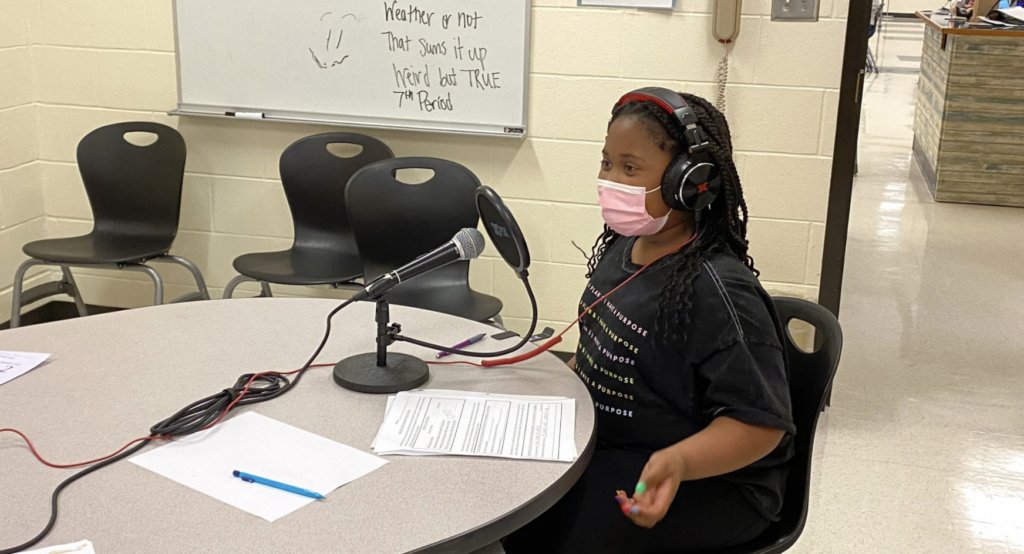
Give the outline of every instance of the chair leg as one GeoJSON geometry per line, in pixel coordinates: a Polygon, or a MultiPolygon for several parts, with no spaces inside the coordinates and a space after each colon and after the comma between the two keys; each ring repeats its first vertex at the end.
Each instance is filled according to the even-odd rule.
{"type": "Polygon", "coordinates": [[[89,316],[87,308],[83,300],[79,289],[74,279],[69,266],[65,265],[60,266],[63,275],[63,279],[69,289],[69,293],[73,298],[80,317],[89,316]]]}
{"type": "Polygon", "coordinates": [[[162,277],[153,269],[146,266],[142,266],[149,270],[144,272],[149,275],[154,282],[154,305],[158,306],[163,304],[164,296],[162,277]]]}
{"type": "MultiPolygon", "coordinates": [[[[204,278],[196,265],[186,258],[173,255],[167,254],[153,259],[149,261],[164,263],[171,263],[179,265],[190,271],[197,285],[198,291],[198,299],[203,300],[211,300],[204,278]]],[[[175,300],[174,302],[184,301],[193,299],[193,295],[189,294],[175,300]]]]}
{"type": "Polygon", "coordinates": [[[10,323],[10,328],[15,328],[20,326],[20,310],[22,306],[22,291],[24,278],[27,270],[34,266],[43,265],[47,265],[46,263],[35,259],[29,259],[22,263],[17,270],[14,279],[12,295],[12,309],[10,323]]]}
{"type": "Polygon", "coordinates": [[[241,284],[245,282],[255,282],[256,280],[251,278],[244,275],[238,275],[229,281],[226,287],[223,295],[223,299],[231,299],[236,288],[241,284]]]}
{"type": "Polygon", "coordinates": [[[164,294],[162,277],[151,267],[144,264],[133,264],[118,266],[122,270],[144,273],[148,275],[154,283],[154,305],[158,306],[163,304],[164,294]]]}
{"type": "Polygon", "coordinates": [[[259,281],[261,288],[261,293],[260,297],[271,298],[273,296],[269,282],[259,281]]]}

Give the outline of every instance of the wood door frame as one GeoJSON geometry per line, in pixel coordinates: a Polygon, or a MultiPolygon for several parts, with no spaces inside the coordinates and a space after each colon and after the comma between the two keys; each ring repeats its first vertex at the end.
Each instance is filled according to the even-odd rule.
{"type": "Polygon", "coordinates": [[[821,271],[818,302],[838,317],[839,313],[844,272],[853,181],[856,169],[866,58],[868,43],[868,31],[872,8],[872,0],[851,0],[847,23],[837,119],[821,271]]]}

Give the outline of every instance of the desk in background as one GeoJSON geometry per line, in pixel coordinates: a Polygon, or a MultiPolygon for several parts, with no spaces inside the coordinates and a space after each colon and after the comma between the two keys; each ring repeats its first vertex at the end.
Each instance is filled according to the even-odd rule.
{"type": "MultiPolygon", "coordinates": [[[[100,554],[157,552],[166,554],[208,552],[221,554],[324,553],[467,553],[488,545],[543,513],[573,485],[587,465],[594,445],[594,409],[586,386],[564,363],[548,353],[518,365],[485,369],[468,366],[433,366],[426,388],[570,397],[576,400],[576,446],[580,456],[572,464],[461,457],[388,457],[389,464],[272,524],[123,460],[69,485],[60,498],[60,517],[44,546],[90,539],[100,554]]],[[[0,422],[25,432],[48,459],[60,462],[76,461],[111,452],[187,404],[229,386],[243,373],[300,367],[322,337],[326,316],[337,300],[264,298],[174,304],[88,317],[0,332],[0,349],[53,352],[50,362],[0,387],[0,422]]],[[[293,391],[276,399],[244,408],[366,451],[383,420],[386,396],[350,392],[334,384],[330,368],[313,368],[293,391]]],[[[20,543],[35,534],[47,521],[52,488],[75,471],[45,468],[20,444],[5,437],[0,454],[0,547],[20,543]]],[[[374,304],[356,303],[335,316],[333,333],[319,361],[327,362],[374,349],[374,304]]],[[[391,314],[409,336],[445,343],[495,329],[475,321],[394,305],[391,314]]],[[[433,358],[433,352],[399,342],[392,350],[433,358]]],[[[478,348],[496,348],[496,341],[484,341],[478,348]]]]}
{"type": "Polygon", "coordinates": [[[935,199],[940,201],[1024,207],[1024,31],[970,28],[962,21],[951,22],[946,15],[916,12],[926,25],[914,123],[913,154],[935,199]]]}

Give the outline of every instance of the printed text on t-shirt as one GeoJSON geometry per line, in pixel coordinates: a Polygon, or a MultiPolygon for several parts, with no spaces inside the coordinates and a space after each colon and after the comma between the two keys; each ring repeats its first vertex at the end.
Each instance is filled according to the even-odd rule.
{"type": "MultiPolygon", "coordinates": [[[[591,319],[595,321],[613,342],[620,344],[635,354],[640,354],[639,349],[624,338],[620,336],[611,329],[602,317],[593,311],[587,312],[591,319]]],[[[581,307],[586,308],[585,304],[581,302],[581,307]]]]}
{"type": "Polygon", "coordinates": [[[634,384],[634,378],[630,377],[624,377],[613,372],[605,368],[596,362],[591,354],[586,350],[581,345],[579,351],[583,356],[589,365],[601,373],[607,376],[617,380],[622,383],[631,385],[634,384]]]}
{"type": "Polygon", "coordinates": [[[584,327],[584,331],[592,340],[594,344],[601,353],[612,362],[626,364],[626,365],[635,366],[635,360],[624,356],[617,355],[607,349],[602,345],[599,337],[588,327],[584,327]]]}
{"type": "MultiPolygon", "coordinates": [[[[629,319],[629,318],[620,312],[609,300],[605,299],[603,303],[617,319],[642,337],[647,337],[648,331],[629,319]]],[[[588,284],[588,291],[597,298],[604,296],[598,289],[591,284],[588,284]]]]}

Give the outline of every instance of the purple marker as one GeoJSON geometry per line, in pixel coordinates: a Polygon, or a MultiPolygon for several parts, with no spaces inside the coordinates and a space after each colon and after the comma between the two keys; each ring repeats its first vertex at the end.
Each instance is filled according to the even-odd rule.
{"type": "MultiPolygon", "coordinates": [[[[450,348],[455,349],[462,349],[466,347],[476,343],[482,340],[487,336],[483,333],[461,342],[450,348]]],[[[437,358],[442,358],[451,354],[447,352],[437,352],[437,358]]]]}

